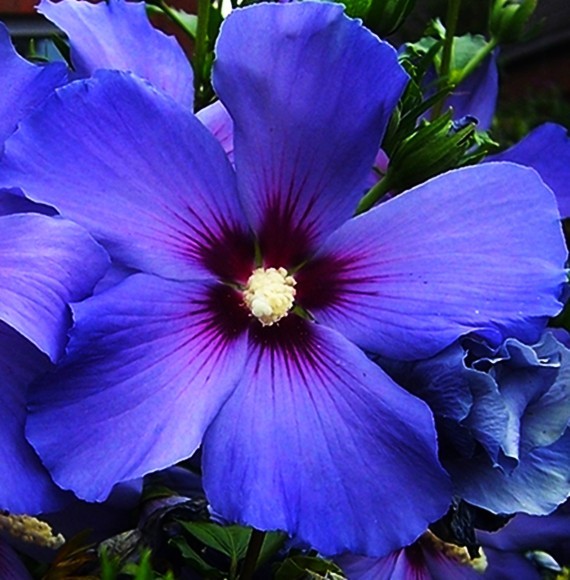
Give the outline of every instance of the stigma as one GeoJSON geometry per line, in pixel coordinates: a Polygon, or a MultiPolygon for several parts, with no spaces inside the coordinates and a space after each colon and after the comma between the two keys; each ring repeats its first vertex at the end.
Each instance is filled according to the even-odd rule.
{"type": "Polygon", "coordinates": [[[246,305],[254,316],[258,319],[263,326],[271,326],[286,316],[293,306],[296,292],[295,288],[296,282],[293,277],[289,275],[284,267],[277,268],[257,268],[250,277],[243,292],[243,298],[246,305]]]}

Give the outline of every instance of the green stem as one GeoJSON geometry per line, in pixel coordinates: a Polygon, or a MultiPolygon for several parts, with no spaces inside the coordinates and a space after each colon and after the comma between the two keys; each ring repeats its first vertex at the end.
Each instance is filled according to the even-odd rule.
{"type": "Polygon", "coordinates": [[[481,63],[496,47],[498,44],[497,39],[493,38],[485,44],[469,61],[465,67],[453,79],[453,83],[457,85],[470,75],[481,63]]]}
{"type": "Polygon", "coordinates": [[[244,560],[240,576],[240,580],[251,580],[255,571],[260,553],[265,539],[266,533],[255,529],[253,529],[251,534],[247,551],[244,560]]]}
{"type": "Polygon", "coordinates": [[[196,98],[199,102],[202,96],[205,79],[205,63],[208,50],[208,28],[211,4],[209,0],[198,0],[198,15],[194,56],[194,63],[195,85],[196,98]]]}
{"type": "MultiPolygon", "coordinates": [[[[446,18],[446,32],[442,52],[442,57],[439,72],[439,76],[441,83],[448,84],[451,69],[451,65],[453,57],[453,47],[455,34],[459,17],[461,0],[448,0],[448,8],[446,18]]],[[[432,118],[438,118],[442,111],[445,96],[434,106],[432,118]]]]}
{"type": "MultiPolygon", "coordinates": [[[[174,10],[163,0],[159,0],[160,9],[156,9],[157,13],[161,10],[177,25],[194,41],[194,36],[188,29],[185,22],[182,20],[176,10],[174,10]]],[[[152,10],[154,6],[148,5],[147,10],[152,10]]]]}
{"type": "Polygon", "coordinates": [[[389,191],[390,185],[390,181],[388,178],[388,173],[367,192],[361,199],[354,214],[358,215],[368,210],[384,195],[389,191]]]}

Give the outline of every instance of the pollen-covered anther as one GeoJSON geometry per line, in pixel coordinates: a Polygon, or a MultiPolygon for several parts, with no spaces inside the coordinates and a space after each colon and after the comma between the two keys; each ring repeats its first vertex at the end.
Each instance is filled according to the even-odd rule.
{"type": "Polygon", "coordinates": [[[293,277],[289,275],[284,267],[277,268],[258,268],[251,275],[243,292],[244,302],[254,316],[265,326],[270,326],[277,322],[287,315],[293,305],[296,292],[295,288],[296,282],[293,277]]]}
{"type": "Polygon", "coordinates": [[[60,534],[55,535],[49,524],[34,517],[23,514],[11,514],[2,510],[0,513],[0,531],[7,532],[13,537],[19,539],[25,542],[34,544],[38,546],[54,549],[60,548],[65,542],[64,537],[60,534]]]}
{"type": "Polygon", "coordinates": [[[428,530],[421,536],[421,542],[432,551],[438,552],[448,559],[463,565],[469,566],[479,573],[484,573],[488,565],[486,556],[480,546],[479,551],[479,555],[474,558],[470,555],[466,547],[459,546],[454,544],[445,542],[428,530]]]}

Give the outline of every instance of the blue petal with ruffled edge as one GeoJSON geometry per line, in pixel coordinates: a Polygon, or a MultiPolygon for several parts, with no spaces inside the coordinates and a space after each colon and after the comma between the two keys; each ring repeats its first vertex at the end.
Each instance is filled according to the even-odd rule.
{"type": "Polygon", "coordinates": [[[82,228],[66,220],[35,214],[15,214],[0,217],[1,236],[0,241],[0,319],[23,335],[54,362],[62,355],[67,339],[67,334],[71,321],[68,303],[86,298],[109,267],[108,255],[82,228]]]}
{"type": "Polygon", "coordinates": [[[86,1],[66,0],[56,3],[49,0],[41,0],[37,11],[44,15],[68,35],[71,46],[71,54],[76,76],[87,78],[100,69],[111,69],[131,72],[147,80],[186,107],[192,110],[193,98],[193,73],[185,53],[175,39],[166,35],[152,26],[148,19],[144,2],[127,2],[123,0],[110,0],[93,4],[86,1]]]}
{"type": "MultiPolygon", "coordinates": [[[[570,490],[570,431],[567,426],[570,413],[570,351],[547,332],[539,342],[531,347],[509,338],[497,351],[470,342],[450,347],[430,360],[414,364],[402,373],[402,365],[385,364],[396,378],[429,403],[433,401],[443,446],[442,461],[452,477],[456,492],[468,502],[496,513],[522,512],[539,515],[549,513],[566,498],[570,490]],[[442,397],[437,391],[448,388],[455,380],[457,396],[467,388],[471,392],[472,405],[467,417],[450,421],[446,408],[441,406],[442,397]]],[[[447,393],[445,400],[454,401],[447,393]]]]}
{"type": "Polygon", "coordinates": [[[0,508],[15,513],[35,514],[60,508],[70,500],[72,494],[66,494],[54,484],[44,466],[24,436],[24,428],[26,416],[26,397],[29,383],[49,368],[49,359],[28,341],[8,326],[0,322],[0,438],[2,442],[0,449],[0,462],[3,466],[0,489],[0,508]]]}
{"type": "Polygon", "coordinates": [[[40,104],[58,87],[66,83],[68,78],[66,67],[63,63],[53,63],[46,65],[36,65],[27,61],[18,54],[11,43],[10,36],[4,24],[0,23],[0,83],[2,87],[0,94],[0,153],[2,149],[2,143],[15,129],[18,122],[40,104]]]}
{"type": "Polygon", "coordinates": [[[554,191],[562,218],[570,217],[570,140],[567,129],[554,123],[546,123],[532,131],[517,144],[501,153],[488,157],[485,161],[510,161],[534,168],[541,176],[544,181],[554,191]]]}

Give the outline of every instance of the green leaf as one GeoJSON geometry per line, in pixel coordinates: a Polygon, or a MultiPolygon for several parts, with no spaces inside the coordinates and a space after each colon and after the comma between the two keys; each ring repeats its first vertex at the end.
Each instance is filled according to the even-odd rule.
{"type": "Polygon", "coordinates": [[[207,546],[216,550],[227,556],[232,560],[239,560],[244,557],[248,546],[251,533],[251,528],[247,528],[235,525],[231,526],[223,526],[209,522],[186,522],[180,521],[181,525],[191,534],[207,546]]]}
{"type": "Polygon", "coordinates": [[[222,572],[205,562],[197,552],[192,547],[187,544],[186,540],[183,537],[180,536],[170,539],[170,543],[175,545],[180,551],[183,557],[192,568],[201,574],[204,578],[213,579],[221,579],[225,576],[222,572]]]}
{"type": "Polygon", "coordinates": [[[280,532],[268,532],[265,536],[263,544],[257,562],[257,569],[265,563],[281,549],[287,539],[287,534],[280,532]]]}
{"type": "Polygon", "coordinates": [[[123,569],[123,573],[130,575],[136,580],[156,580],[157,576],[154,574],[150,560],[151,556],[151,550],[144,550],[141,554],[140,562],[136,563],[128,563],[123,569]]]}
{"type": "Polygon", "coordinates": [[[487,44],[487,40],[481,35],[466,34],[466,35],[454,38],[453,49],[453,56],[451,66],[451,70],[462,70],[479,51],[487,44]]]}
{"type": "Polygon", "coordinates": [[[103,548],[100,554],[100,568],[101,580],[116,580],[118,576],[120,567],[120,558],[109,556],[107,549],[103,548]]]}

